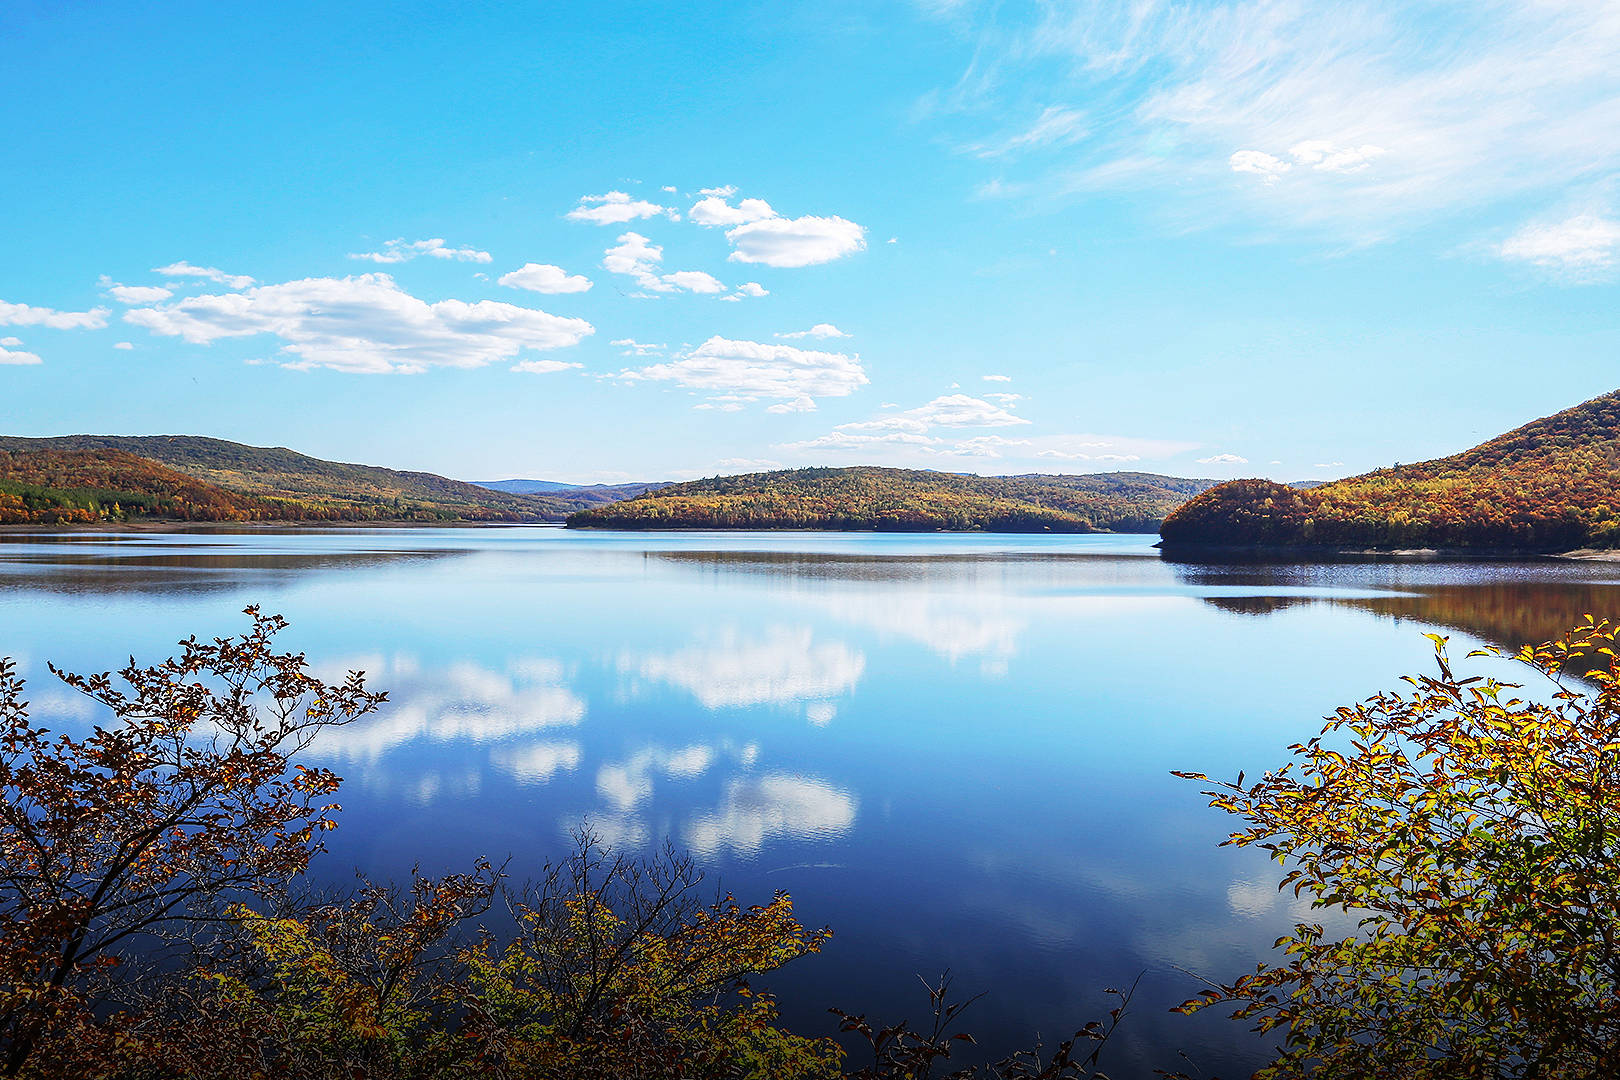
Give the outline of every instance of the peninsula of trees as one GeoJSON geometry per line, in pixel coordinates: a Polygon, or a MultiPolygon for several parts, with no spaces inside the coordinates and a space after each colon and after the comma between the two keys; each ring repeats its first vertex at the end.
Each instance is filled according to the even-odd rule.
{"type": "Polygon", "coordinates": [[[1415,464],[1399,465],[1303,490],[1261,479],[1234,480],[1206,490],[1167,517],[1160,530],[1166,548],[1202,546],[1301,547],[1388,549],[1424,548],[1539,553],[1620,546],[1620,390],[1525,425],[1456,455],[1415,464]]]}
{"type": "Polygon", "coordinates": [[[1185,479],[1134,472],[1075,475],[1030,475],[993,477],[865,466],[846,468],[808,468],[719,477],[666,486],[620,502],[571,514],[568,526],[631,529],[827,529],[832,530],[1049,532],[1152,532],[1172,509],[1212,484],[1211,480],[1185,479]]]}

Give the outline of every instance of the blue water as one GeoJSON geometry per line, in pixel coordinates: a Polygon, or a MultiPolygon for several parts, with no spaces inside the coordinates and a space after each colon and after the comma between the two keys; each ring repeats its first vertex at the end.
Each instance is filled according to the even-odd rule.
{"type": "Polygon", "coordinates": [[[1248,970],[1307,908],[1275,890],[1276,871],[1260,857],[1216,846],[1229,827],[1172,768],[1227,775],[1273,767],[1331,711],[1428,665],[1427,629],[1455,635],[1458,654],[1483,641],[1515,645],[1620,597],[1616,564],[1351,561],[1329,564],[1207,564],[1163,561],[1147,537],[812,534],[622,534],[525,527],[484,529],[0,535],[0,651],[20,660],[36,714],[64,727],[93,719],[86,704],[52,682],[45,661],[83,672],[166,658],[179,638],[240,632],[250,602],[291,620],[282,640],[329,678],[356,667],[391,697],[381,714],[327,736],[312,752],[345,776],[342,823],[317,871],[331,881],[464,869],[475,856],[508,857],[517,877],[568,851],[570,832],[584,823],[622,851],[647,852],[669,840],[747,902],[787,889],[803,922],[834,928],[828,949],[768,978],[798,1030],[830,1032],[829,1006],[920,1020],[926,1000],[916,978],[950,969],[963,992],[989,991],[965,1017],[989,1053],[1061,1038],[1110,1006],[1102,990],[1142,980],[1106,1067],[1116,1078],[1194,1065],[1206,1074],[1243,1075],[1264,1059],[1265,1043],[1213,1012],[1187,1019],[1166,1011],[1211,979],[1248,970]]]}

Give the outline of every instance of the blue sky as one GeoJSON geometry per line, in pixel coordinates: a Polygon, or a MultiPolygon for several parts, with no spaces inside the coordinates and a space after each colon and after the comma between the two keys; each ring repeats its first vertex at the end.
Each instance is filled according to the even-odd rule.
{"type": "Polygon", "coordinates": [[[652,479],[805,464],[877,463],[992,473],[1140,470],[1204,476],[1327,477],[1454,451],[1534,417],[1620,387],[1615,271],[1620,239],[1620,10],[1609,0],[1021,4],[960,2],[771,4],[9,3],[1,9],[0,432],[193,433],[465,478],[652,479]]]}

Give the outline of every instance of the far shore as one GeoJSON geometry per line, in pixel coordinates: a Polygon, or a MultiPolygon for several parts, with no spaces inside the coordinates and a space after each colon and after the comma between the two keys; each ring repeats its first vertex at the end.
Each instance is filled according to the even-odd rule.
{"type": "Polygon", "coordinates": [[[176,520],[144,520],[131,522],[78,522],[11,524],[0,525],[0,535],[35,534],[50,532],[113,532],[146,533],[255,531],[292,531],[364,529],[453,528],[527,527],[537,526],[563,527],[561,520],[509,521],[414,521],[394,520],[372,521],[285,521],[207,522],[176,520]]]}
{"type": "MultiPolygon", "coordinates": [[[[206,522],[175,520],[145,520],[128,522],[0,524],[0,536],[60,533],[142,533],[281,532],[411,529],[459,529],[541,527],[645,533],[746,532],[800,533],[804,532],[881,533],[900,535],[989,535],[1012,536],[1045,535],[1154,535],[1114,533],[1102,530],[1084,532],[921,529],[901,530],[758,526],[747,528],[704,526],[656,528],[616,526],[568,526],[564,520],[504,521],[402,521],[300,521],[206,522]]],[[[1478,561],[1548,559],[1599,562],[1620,562],[1620,549],[1583,548],[1560,552],[1504,548],[1377,548],[1325,545],[1218,545],[1166,544],[1162,541],[1155,545],[1165,554],[1185,558],[1200,556],[1290,556],[1308,560],[1314,556],[1345,556],[1478,561]]]]}

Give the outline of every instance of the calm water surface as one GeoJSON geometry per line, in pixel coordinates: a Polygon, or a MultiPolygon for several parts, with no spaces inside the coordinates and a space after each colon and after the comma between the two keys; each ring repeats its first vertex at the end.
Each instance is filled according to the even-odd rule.
{"type": "Polygon", "coordinates": [[[1335,707],[1361,698],[1428,664],[1427,629],[1454,634],[1457,647],[1545,638],[1587,611],[1620,615],[1620,565],[1367,561],[1209,565],[1160,559],[1149,537],[1071,537],[584,533],[537,528],[0,536],[0,652],[20,660],[36,713],[64,727],[93,719],[84,702],[54,685],[44,664],[95,671],[169,656],[178,638],[238,633],[250,602],[292,621],[282,640],[330,677],[358,667],[392,699],[380,715],[327,737],[316,750],[346,778],[344,816],[320,871],[332,880],[464,869],[474,856],[511,857],[518,877],[568,850],[568,833],[582,822],[629,852],[675,842],[747,902],[788,889],[803,922],[835,928],[828,950],[769,979],[799,1030],[830,1031],[827,1006],[920,1020],[925,1000],[916,978],[950,969],[964,992],[990,991],[967,1015],[989,1051],[1060,1038],[1108,1007],[1102,990],[1143,977],[1109,1072],[1145,1076],[1156,1066],[1245,1076],[1265,1047],[1224,1018],[1165,1012],[1200,987],[1194,975],[1228,978],[1253,965],[1305,909],[1275,891],[1276,874],[1262,858],[1216,847],[1227,826],[1171,768],[1225,775],[1273,767],[1335,707]]]}

